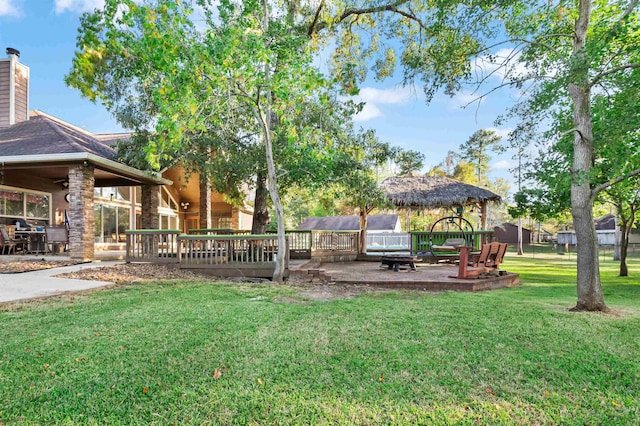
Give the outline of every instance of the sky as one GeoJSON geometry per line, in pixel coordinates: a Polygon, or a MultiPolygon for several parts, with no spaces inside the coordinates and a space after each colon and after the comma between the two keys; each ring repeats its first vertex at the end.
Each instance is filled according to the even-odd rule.
{"type": "MultiPolygon", "coordinates": [[[[63,78],[70,70],[81,13],[102,6],[102,0],[0,0],[0,57],[4,56],[5,47],[17,48],[21,53],[20,62],[30,67],[30,109],[37,109],[95,133],[119,132],[123,130],[104,107],[82,98],[79,92],[66,86],[63,78]]],[[[448,151],[458,149],[477,129],[492,129],[505,138],[510,128],[495,128],[494,120],[517,100],[517,94],[506,90],[495,91],[480,104],[462,108],[473,97],[465,92],[451,98],[442,94],[436,95],[430,104],[426,105],[420,88],[404,87],[392,79],[381,82],[367,81],[361,88],[359,98],[367,103],[362,112],[356,117],[357,125],[375,130],[381,140],[397,146],[422,152],[425,156],[425,170],[443,161],[448,151]]],[[[502,177],[511,181],[511,192],[515,187],[510,169],[515,164],[509,151],[500,155],[492,154],[490,178],[502,177]]]]}

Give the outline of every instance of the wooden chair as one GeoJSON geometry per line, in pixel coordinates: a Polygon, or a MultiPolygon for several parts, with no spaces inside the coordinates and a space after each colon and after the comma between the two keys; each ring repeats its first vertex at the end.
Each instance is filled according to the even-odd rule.
{"type": "Polygon", "coordinates": [[[484,244],[482,246],[480,252],[470,253],[469,261],[466,265],[460,264],[458,275],[454,278],[474,278],[497,269],[502,262],[507,249],[507,244],[495,242],[494,243],[484,244]]]}
{"type": "Polygon", "coordinates": [[[45,235],[46,239],[47,251],[55,255],[55,251],[53,249],[55,245],[62,245],[65,250],[69,243],[68,230],[65,226],[45,226],[45,235]]]}
{"type": "Polygon", "coordinates": [[[19,247],[24,254],[26,247],[26,241],[22,239],[16,239],[10,237],[8,229],[4,226],[0,226],[0,232],[1,242],[2,254],[11,254],[12,252],[15,254],[19,247]]]}
{"type": "Polygon", "coordinates": [[[470,252],[470,261],[468,266],[472,267],[477,268],[485,267],[489,258],[491,252],[491,248],[492,248],[490,244],[484,244],[479,252],[470,252]]]}

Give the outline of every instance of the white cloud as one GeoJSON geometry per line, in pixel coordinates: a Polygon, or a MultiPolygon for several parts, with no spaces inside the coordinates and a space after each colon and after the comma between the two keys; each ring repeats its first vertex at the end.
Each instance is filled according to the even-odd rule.
{"type": "Polygon", "coordinates": [[[382,112],[375,104],[371,103],[366,103],[361,111],[352,118],[356,122],[363,122],[367,121],[383,116],[382,112]]]}
{"type": "Polygon", "coordinates": [[[0,0],[0,16],[20,16],[22,13],[21,9],[17,5],[15,0],[0,0]]]}
{"type": "Polygon", "coordinates": [[[491,165],[491,169],[496,170],[507,170],[515,167],[517,165],[513,162],[508,160],[501,160],[497,161],[491,165]]]}
{"type": "Polygon", "coordinates": [[[414,95],[414,91],[408,87],[404,87],[388,89],[380,89],[369,87],[362,88],[358,95],[352,99],[356,102],[364,102],[365,104],[362,111],[354,117],[354,121],[368,121],[380,117],[384,115],[381,109],[380,105],[394,105],[403,104],[409,102],[414,95]]]}
{"type": "Polygon", "coordinates": [[[412,96],[412,92],[410,88],[406,87],[387,89],[378,89],[370,87],[362,88],[358,96],[362,101],[378,104],[400,104],[408,102],[412,96]]]}
{"type": "Polygon", "coordinates": [[[63,13],[66,11],[80,13],[89,11],[93,11],[95,9],[102,9],[104,6],[104,0],[55,0],[55,12],[59,14],[63,13]]]}

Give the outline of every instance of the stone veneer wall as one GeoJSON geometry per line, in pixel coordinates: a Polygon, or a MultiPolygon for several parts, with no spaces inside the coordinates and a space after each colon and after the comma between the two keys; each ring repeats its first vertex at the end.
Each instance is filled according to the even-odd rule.
{"type": "Polygon", "coordinates": [[[95,183],[93,167],[89,165],[77,165],[69,168],[68,176],[69,182],[69,220],[70,224],[69,235],[69,241],[70,255],[71,259],[88,260],[94,259],[94,185],[95,183]]]}
{"type": "Polygon", "coordinates": [[[200,190],[199,226],[199,228],[207,229],[212,228],[211,197],[211,182],[209,177],[205,175],[201,175],[199,188],[200,190]]]}
{"type": "Polygon", "coordinates": [[[231,219],[232,225],[232,229],[236,230],[239,229],[239,222],[240,210],[237,208],[233,208],[232,211],[232,215],[231,219]]]}
{"type": "Polygon", "coordinates": [[[141,213],[141,221],[142,229],[159,229],[159,216],[158,212],[159,202],[159,195],[158,186],[154,185],[143,185],[142,188],[141,213]]]}

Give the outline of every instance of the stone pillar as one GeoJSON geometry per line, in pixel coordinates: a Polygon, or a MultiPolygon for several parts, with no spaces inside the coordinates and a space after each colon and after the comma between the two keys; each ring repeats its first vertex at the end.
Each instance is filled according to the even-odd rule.
{"type": "Polygon", "coordinates": [[[199,228],[212,228],[211,198],[211,181],[209,176],[205,175],[201,175],[199,189],[200,187],[200,201],[199,222],[200,220],[199,228]]]}
{"type": "Polygon", "coordinates": [[[70,224],[69,233],[69,252],[71,258],[85,261],[94,259],[94,224],[95,220],[94,211],[94,168],[90,165],[80,165],[69,168],[68,176],[69,184],[69,220],[70,224]]]}
{"type": "Polygon", "coordinates": [[[236,230],[240,229],[240,217],[241,211],[237,208],[233,208],[232,211],[231,221],[231,225],[232,229],[236,230]]]}
{"type": "Polygon", "coordinates": [[[159,229],[159,215],[158,211],[159,203],[159,187],[155,185],[143,185],[141,189],[142,196],[141,205],[141,223],[142,229],[159,229]]]}

